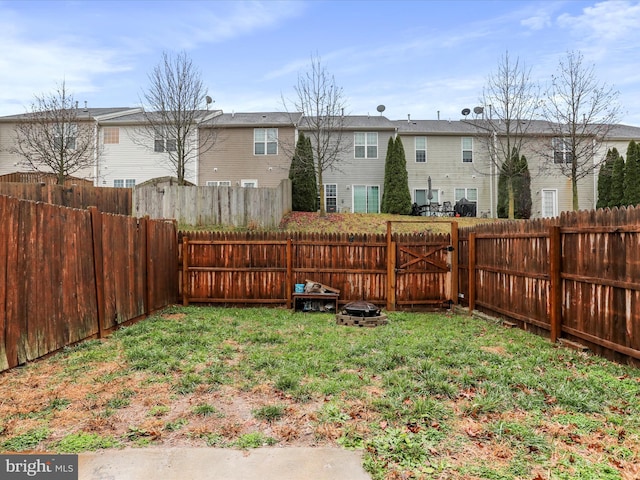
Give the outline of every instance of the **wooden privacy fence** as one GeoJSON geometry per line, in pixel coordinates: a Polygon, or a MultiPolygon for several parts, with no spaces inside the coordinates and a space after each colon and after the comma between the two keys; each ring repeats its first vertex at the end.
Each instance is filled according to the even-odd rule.
{"type": "Polygon", "coordinates": [[[525,327],[544,332],[553,341],[562,338],[586,344],[597,353],[614,357],[640,359],[640,208],[564,213],[557,219],[487,224],[460,231],[460,288],[462,302],[468,305],[470,311],[476,309],[512,320],[525,327]]]}
{"type": "Polygon", "coordinates": [[[278,228],[283,216],[292,209],[291,181],[285,178],[277,188],[254,188],[235,186],[164,186],[160,187],[150,186],[136,187],[134,193],[134,214],[139,217],[147,215],[153,218],[171,218],[183,225],[199,226],[206,225],[231,225],[237,227],[278,228]]]}
{"type": "MultiPolygon", "coordinates": [[[[51,173],[32,171],[33,172],[16,172],[4,175],[0,175],[0,182],[36,183],[53,184],[57,184],[57,177],[55,174],[51,173]]],[[[93,181],[76,177],[68,176],[63,184],[68,187],[73,185],[74,186],[93,187],[94,185],[93,181]]]]}
{"type": "Polygon", "coordinates": [[[132,215],[132,188],[108,188],[80,186],[74,185],[68,186],[41,183],[18,183],[0,182],[0,195],[7,195],[21,199],[58,205],[72,208],[85,209],[95,205],[101,212],[123,215],[132,215]]]}
{"type": "Polygon", "coordinates": [[[252,233],[224,232],[180,232],[180,295],[185,305],[191,302],[233,304],[281,304],[291,307],[294,284],[303,283],[308,279],[339,289],[341,304],[361,299],[390,309],[440,305],[450,303],[452,278],[450,267],[450,236],[439,234],[409,235],[252,233]]]}
{"type": "Polygon", "coordinates": [[[0,195],[0,225],[3,233],[0,239],[0,371],[25,363],[85,339],[99,337],[123,323],[140,318],[175,301],[177,289],[177,251],[176,230],[174,222],[158,221],[101,213],[94,207],[88,210],[79,210],[22,200],[0,195]]]}

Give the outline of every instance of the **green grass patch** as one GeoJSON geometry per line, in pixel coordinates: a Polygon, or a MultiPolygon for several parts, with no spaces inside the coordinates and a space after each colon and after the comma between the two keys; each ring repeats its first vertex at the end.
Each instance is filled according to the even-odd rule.
{"type": "Polygon", "coordinates": [[[120,442],[116,439],[110,436],[101,436],[95,433],[77,432],[66,436],[52,446],[58,453],[78,453],[86,451],[93,451],[101,449],[116,448],[121,446],[120,442]]]}
{"type": "Polygon", "coordinates": [[[18,435],[16,435],[2,442],[2,451],[20,452],[34,449],[43,441],[49,437],[51,431],[46,427],[39,427],[18,435]]]}
{"type": "MultiPolygon", "coordinates": [[[[147,408],[129,431],[118,433],[119,440],[143,446],[153,441],[146,425],[158,423],[177,440],[195,438],[215,447],[255,448],[287,441],[277,437],[273,426],[261,424],[262,432],[249,432],[241,423],[197,422],[194,416],[220,417],[217,395],[206,395],[222,389],[241,398],[245,410],[251,404],[256,419],[275,423],[288,413],[311,409],[304,421],[313,426],[320,441],[328,439],[346,448],[362,449],[365,467],[374,479],[399,478],[535,478],[540,471],[553,478],[621,478],[620,471],[625,462],[639,463],[638,444],[640,433],[640,383],[637,369],[550,344],[547,339],[466,316],[425,313],[389,312],[389,324],[371,330],[336,325],[334,315],[293,313],[279,308],[174,307],[165,311],[173,316],[159,315],[119,330],[106,340],[87,342],[44,361],[60,361],[65,375],[83,375],[101,387],[130,374],[140,378],[140,385],[159,395],[144,404],[143,390],[112,390],[109,397],[98,392],[86,396],[87,411],[102,411],[98,422],[108,423],[134,400],[147,408]],[[123,367],[98,375],[90,372],[107,361],[123,367]],[[175,411],[179,418],[166,416],[175,411]],[[186,428],[191,419],[195,428],[186,428]]],[[[49,444],[51,420],[78,406],[59,393],[50,400],[13,411],[0,420],[0,443],[7,452],[49,447],[70,452],[95,449],[119,443],[111,437],[79,433],[64,438],[65,443],[49,444]],[[34,430],[18,430],[15,423],[21,421],[44,425],[34,430]]],[[[285,424],[294,423],[296,415],[292,414],[285,424]]]]}
{"type": "Polygon", "coordinates": [[[285,407],[282,405],[266,405],[252,411],[252,413],[255,418],[260,420],[264,420],[268,422],[272,422],[281,419],[285,414],[285,407]]]}
{"type": "Polygon", "coordinates": [[[271,437],[267,436],[261,432],[253,432],[242,435],[235,440],[232,445],[238,448],[243,449],[248,449],[264,447],[273,445],[277,443],[277,441],[271,437]]]}

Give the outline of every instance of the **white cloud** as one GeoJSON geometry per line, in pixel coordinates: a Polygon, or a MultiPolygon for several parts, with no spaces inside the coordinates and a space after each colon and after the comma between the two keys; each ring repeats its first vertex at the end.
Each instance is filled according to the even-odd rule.
{"type": "Polygon", "coordinates": [[[521,25],[535,31],[543,29],[551,25],[551,18],[549,14],[543,13],[526,18],[521,21],[521,25]]]}
{"type": "Polygon", "coordinates": [[[585,40],[596,39],[601,42],[633,41],[637,46],[637,30],[640,23],[640,2],[634,2],[618,0],[597,3],[593,6],[585,8],[581,15],[562,14],[557,18],[558,25],[571,31],[575,36],[584,38],[585,40]]]}

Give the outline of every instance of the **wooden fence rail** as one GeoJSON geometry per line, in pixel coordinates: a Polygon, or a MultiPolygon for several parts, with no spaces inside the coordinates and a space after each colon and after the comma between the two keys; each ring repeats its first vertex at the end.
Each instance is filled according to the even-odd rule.
{"type": "Polygon", "coordinates": [[[132,215],[132,188],[119,188],[70,185],[65,186],[45,183],[20,183],[0,182],[0,195],[8,195],[16,198],[38,202],[43,202],[72,208],[85,209],[95,205],[101,212],[123,215],[132,215]]]}
{"type": "Polygon", "coordinates": [[[102,213],[95,207],[85,210],[71,209],[43,203],[37,203],[0,195],[0,322],[0,371],[25,363],[85,339],[100,337],[119,325],[140,318],[175,301],[177,289],[176,263],[177,255],[176,228],[174,222],[156,221],[102,213]]]}
{"type": "Polygon", "coordinates": [[[585,344],[598,353],[618,359],[632,358],[640,361],[640,208],[563,213],[557,219],[497,223],[462,229],[460,233],[460,261],[465,271],[465,281],[459,284],[462,300],[472,311],[476,309],[505,318],[549,336],[552,342],[562,338],[585,344]]]}
{"type": "Polygon", "coordinates": [[[236,227],[277,228],[285,214],[292,209],[291,184],[290,179],[284,179],[277,188],[248,188],[237,186],[189,186],[165,185],[161,187],[150,185],[136,187],[134,191],[134,215],[141,217],[147,215],[153,218],[173,218],[180,224],[196,226],[217,225],[231,225],[236,227]]]}
{"type": "Polygon", "coordinates": [[[340,290],[339,303],[363,300],[392,309],[447,305],[450,300],[452,276],[450,269],[450,235],[394,235],[390,243],[385,234],[315,234],[220,232],[179,232],[180,254],[180,294],[185,304],[191,302],[227,304],[280,304],[291,307],[294,284],[312,280],[340,290]]]}

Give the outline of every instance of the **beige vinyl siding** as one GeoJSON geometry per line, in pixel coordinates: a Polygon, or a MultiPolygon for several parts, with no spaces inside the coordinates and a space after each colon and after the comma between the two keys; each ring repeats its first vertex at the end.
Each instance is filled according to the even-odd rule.
{"type": "MultiPolygon", "coordinates": [[[[214,146],[201,154],[201,158],[198,182],[199,185],[205,185],[207,181],[231,181],[232,186],[239,185],[242,180],[251,179],[256,179],[259,187],[277,187],[283,179],[288,178],[290,164],[295,146],[295,131],[293,127],[278,127],[278,153],[274,155],[254,155],[254,126],[247,127],[219,128],[214,146]]],[[[262,126],[255,128],[266,128],[262,126]]]]}

